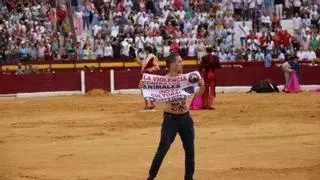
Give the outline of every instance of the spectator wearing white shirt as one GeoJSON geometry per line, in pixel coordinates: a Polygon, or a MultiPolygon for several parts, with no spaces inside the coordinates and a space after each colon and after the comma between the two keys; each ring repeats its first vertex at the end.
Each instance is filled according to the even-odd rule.
{"type": "Polygon", "coordinates": [[[168,57],[170,54],[170,49],[169,42],[167,41],[165,41],[165,43],[163,47],[163,57],[168,57]]]}
{"type": "Polygon", "coordinates": [[[104,47],[104,57],[107,58],[113,57],[113,49],[110,43],[108,42],[107,41],[104,47]]]}
{"type": "Polygon", "coordinates": [[[159,3],[159,8],[162,10],[160,11],[164,10],[165,7],[168,6],[168,1],[166,0],[160,0],[159,3]]]}
{"type": "Polygon", "coordinates": [[[294,14],[296,14],[300,13],[301,4],[301,0],[293,0],[294,12],[294,14]]]}
{"type": "Polygon", "coordinates": [[[255,58],[255,61],[265,61],[265,55],[261,50],[259,47],[257,54],[256,52],[255,56],[254,60],[255,58]]]}
{"type": "Polygon", "coordinates": [[[271,19],[269,15],[268,15],[265,11],[261,17],[261,22],[262,28],[267,28],[267,31],[269,31],[271,27],[271,19]]]}
{"type": "Polygon", "coordinates": [[[112,24],[112,25],[110,29],[110,35],[115,38],[118,36],[119,32],[119,26],[113,23],[112,24]]]}
{"type": "Polygon", "coordinates": [[[175,12],[176,17],[177,16],[179,16],[180,19],[182,20],[186,19],[185,18],[186,13],[185,12],[182,8],[181,6],[181,9],[175,12]]]}
{"type": "Polygon", "coordinates": [[[306,51],[307,50],[308,50],[310,46],[311,39],[310,30],[309,28],[306,28],[304,35],[303,33],[302,45],[306,51]]]}
{"type": "Polygon", "coordinates": [[[225,51],[221,49],[221,52],[219,54],[219,58],[220,62],[227,62],[228,60],[227,55],[225,51]]]}
{"type": "Polygon", "coordinates": [[[256,7],[256,0],[248,0],[249,6],[249,15],[250,19],[252,19],[254,11],[256,7]]]}
{"type": "Polygon", "coordinates": [[[203,41],[204,40],[201,40],[197,41],[197,53],[198,61],[200,62],[202,58],[206,53],[206,47],[203,41]]]}
{"type": "Polygon", "coordinates": [[[315,51],[313,51],[310,47],[308,51],[307,50],[307,54],[306,57],[307,55],[307,60],[310,61],[314,62],[317,58],[316,55],[315,51]]]}
{"type": "Polygon", "coordinates": [[[301,18],[298,13],[296,13],[294,18],[293,19],[293,29],[295,30],[295,34],[297,34],[297,31],[299,31],[301,27],[302,22],[301,18]]]}
{"type": "Polygon", "coordinates": [[[274,40],[273,42],[272,38],[270,34],[268,34],[266,42],[266,50],[270,52],[273,52],[274,48],[274,40]]]}
{"type": "Polygon", "coordinates": [[[130,45],[127,39],[124,39],[121,43],[121,55],[126,56],[124,57],[129,57],[130,50],[131,44],[130,45]]]}
{"type": "Polygon", "coordinates": [[[144,45],[146,42],[145,38],[141,32],[140,35],[136,36],[135,39],[135,44],[138,49],[144,49],[144,45]]]}
{"type": "Polygon", "coordinates": [[[284,0],[274,0],[275,10],[276,10],[276,14],[280,19],[281,22],[283,15],[283,10],[284,0]]]}
{"type": "Polygon", "coordinates": [[[311,8],[311,10],[309,10],[309,16],[312,17],[314,16],[317,20],[318,16],[318,9],[317,11],[318,6],[317,5],[313,5],[311,8]]]}
{"type": "Polygon", "coordinates": [[[263,10],[261,9],[263,9],[264,1],[265,0],[256,0],[256,5],[257,9],[263,10]]]}
{"type": "Polygon", "coordinates": [[[245,20],[244,22],[243,20],[242,25],[241,24],[239,25],[240,29],[240,38],[241,46],[243,46],[247,36],[248,36],[249,30],[247,26],[246,25],[245,20]]]}
{"type": "Polygon", "coordinates": [[[159,29],[160,25],[159,27],[159,24],[155,18],[153,18],[149,26],[151,29],[159,29]]]}
{"type": "Polygon", "coordinates": [[[100,41],[99,43],[95,45],[95,55],[97,59],[102,59],[100,58],[104,57],[104,48],[102,43],[100,41]]]}
{"type": "Polygon", "coordinates": [[[296,54],[296,55],[300,61],[304,60],[305,59],[307,59],[307,57],[305,58],[305,51],[304,53],[302,46],[297,53],[296,54]]]}
{"type": "Polygon", "coordinates": [[[236,17],[237,21],[238,19],[239,21],[242,14],[242,0],[232,0],[234,7],[234,13],[236,17]]]}
{"type": "Polygon", "coordinates": [[[188,44],[188,57],[195,57],[196,55],[196,44],[193,42],[192,42],[188,44]]]}
{"type": "Polygon", "coordinates": [[[132,0],[124,0],[124,5],[127,13],[128,11],[130,13],[131,12],[133,7],[133,3],[132,0]]]}
{"type": "Polygon", "coordinates": [[[149,20],[147,16],[146,17],[146,13],[142,12],[144,13],[140,13],[140,15],[138,15],[138,24],[142,25],[143,27],[147,22],[148,24],[149,20]]]}
{"type": "Polygon", "coordinates": [[[279,60],[277,61],[285,61],[285,52],[286,51],[282,50],[279,55],[277,59],[279,60]]]}
{"type": "Polygon", "coordinates": [[[151,46],[154,46],[155,45],[154,38],[151,36],[147,36],[145,42],[151,46]]]}
{"type": "Polygon", "coordinates": [[[285,5],[286,19],[288,19],[292,17],[293,15],[292,6],[293,8],[293,0],[285,0],[285,5]]]}
{"type": "Polygon", "coordinates": [[[226,29],[227,29],[233,26],[234,23],[233,20],[232,16],[229,14],[228,15],[224,17],[224,25],[226,29]]]}

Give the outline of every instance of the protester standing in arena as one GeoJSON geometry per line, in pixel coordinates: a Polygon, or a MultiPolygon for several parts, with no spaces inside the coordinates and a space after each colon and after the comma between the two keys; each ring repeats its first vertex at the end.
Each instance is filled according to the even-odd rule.
{"type": "Polygon", "coordinates": [[[203,102],[203,109],[214,109],[214,99],[216,95],[215,89],[216,85],[216,75],[215,70],[221,68],[220,62],[218,56],[212,53],[213,50],[212,47],[208,47],[207,50],[207,55],[203,56],[198,70],[201,73],[203,69],[205,71],[204,76],[205,88],[204,92],[202,96],[203,102]]]}
{"type": "MultiPolygon", "coordinates": [[[[147,73],[152,74],[160,69],[158,62],[158,58],[153,54],[153,48],[150,46],[146,46],[145,49],[146,53],[146,57],[142,60],[140,58],[137,54],[135,59],[138,64],[141,65],[141,74],[143,73],[147,73]]],[[[145,110],[151,110],[155,108],[155,106],[153,102],[146,100],[145,101],[145,110]]]]}
{"type": "MultiPolygon", "coordinates": [[[[161,131],[161,139],[156,153],[149,171],[149,176],[146,180],[153,180],[156,176],[159,170],[163,160],[175,138],[178,132],[181,138],[185,152],[185,180],[193,180],[194,169],[195,165],[194,140],[194,130],[193,121],[190,115],[186,100],[170,101],[165,105],[164,114],[164,118],[161,131]]],[[[167,66],[169,69],[169,73],[165,76],[172,77],[177,77],[183,73],[182,58],[177,54],[171,54],[166,61],[167,66]]],[[[204,90],[204,82],[202,79],[198,81],[200,88],[196,94],[201,95],[204,90]]],[[[143,82],[140,82],[139,86],[140,88],[143,86],[143,82]]]]}

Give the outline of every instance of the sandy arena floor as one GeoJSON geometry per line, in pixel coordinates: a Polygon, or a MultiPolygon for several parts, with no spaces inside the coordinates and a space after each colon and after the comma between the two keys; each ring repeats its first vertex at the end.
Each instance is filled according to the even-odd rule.
{"type": "MultiPolygon", "coordinates": [[[[158,145],[162,118],[161,105],[158,112],[141,112],[142,104],[142,97],[135,95],[113,95],[111,96],[91,96],[6,100],[0,100],[0,180],[141,180],[145,179],[152,159],[158,145]]],[[[195,122],[196,136],[196,167],[195,180],[320,180],[320,94],[303,93],[299,94],[249,94],[231,93],[229,94],[218,94],[217,101],[217,109],[213,111],[193,111],[192,115],[195,122]]],[[[158,175],[158,180],[181,180],[184,173],[184,152],[178,135],[165,159],[158,175]]]]}

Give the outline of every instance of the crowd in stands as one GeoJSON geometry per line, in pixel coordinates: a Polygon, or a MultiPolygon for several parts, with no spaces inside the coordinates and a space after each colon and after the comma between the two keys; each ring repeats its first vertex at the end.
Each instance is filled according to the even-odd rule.
{"type": "Polygon", "coordinates": [[[2,0],[0,6],[0,62],[5,63],[17,60],[22,62],[36,60],[45,61],[71,59],[85,60],[90,59],[132,58],[134,53],[143,58],[144,54],[143,49],[148,45],[153,47],[156,55],[160,57],[166,57],[172,52],[179,52],[182,56],[199,58],[204,55],[208,46],[213,46],[221,61],[234,61],[238,60],[257,61],[265,61],[266,68],[270,66],[273,59],[283,60],[287,54],[296,53],[300,60],[315,60],[320,51],[320,4],[318,0],[153,0],[71,0],[73,23],[75,29],[76,39],[73,35],[72,27],[69,21],[67,8],[65,4],[50,0],[2,0]],[[293,34],[281,27],[281,22],[284,18],[291,21],[295,24],[293,34]],[[246,21],[252,21],[252,27],[248,27],[246,21]],[[234,36],[237,28],[240,32],[240,36],[234,36]],[[236,28],[235,21],[243,21],[236,28]],[[242,44],[235,44],[239,38],[242,44]]]}

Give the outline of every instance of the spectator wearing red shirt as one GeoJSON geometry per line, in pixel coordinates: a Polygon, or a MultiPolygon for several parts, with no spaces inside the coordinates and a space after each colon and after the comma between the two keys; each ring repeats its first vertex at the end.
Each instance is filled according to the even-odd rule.
{"type": "Polygon", "coordinates": [[[171,53],[179,53],[180,47],[178,41],[178,39],[173,40],[171,41],[170,50],[171,53]]]}
{"type": "Polygon", "coordinates": [[[117,6],[117,11],[121,13],[122,15],[125,11],[125,8],[123,0],[120,0],[120,1],[117,6]]]}
{"type": "Polygon", "coordinates": [[[64,9],[60,6],[56,13],[57,17],[58,27],[60,30],[61,31],[62,24],[65,18],[66,18],[67,12],[64,10],[66,9],[64,9]]]}
{"type": "Polygon", "coordinates": [[[288,30],[284,30],[284,33],[282,34],[283,42],[284,47],[288,47],[292,40],[292,38],[291,34],[286,31],[288,30]]]}
{"type": "Polygon", "coordinates": [[[275,32],[274,37],[273,35],[274,47],[276,54],[278,54],[278,51],[280,47],[281,43],[281,41],[279,33],[275,32]]]}
{"type": "Polygon", "coordinates": [[[247,37],[247,40],[251,40],[252,41],[259,38],[257,37],[256,33],[251,30],[250,29],[249,34],[247,37]]]}
{"type": "Polygon", "coordinates": [[[166,27],[165,27],[167,35],[169,36],[173,34],[175,29],[171,22],[168,22],[168,26],[167,24],[166,27]]]}
{"type": "Polygon", "coordinates": [[[173,5],[174,9],[176,10],[180,10],[182,7],[182,0],[174,0],[173,5]]]}
{"type": "Polygon", "coordinates": [[[52,61],[53,59],[53,54],[51,50],[47,45],[46,48],[44,52],[44,60],[47,61],[52,61]]]}
{"type": "Polygon", "coordinates": [[[262,48],[263,52],[266,46],[267,37],[265,32],[263,32],[261,37],[259,39],[261,50],[262,48]]]}
{"type": "Polygon", "coordinates": [[[182,33],[179,26],[176,26],[175,30],[174,31],[175,38],[181,39],[180,38],[182,37],[182,33]]]}

